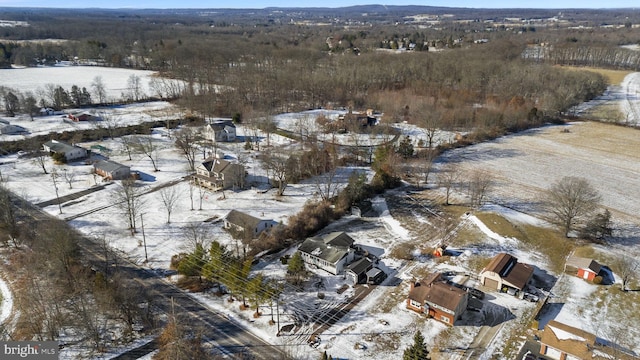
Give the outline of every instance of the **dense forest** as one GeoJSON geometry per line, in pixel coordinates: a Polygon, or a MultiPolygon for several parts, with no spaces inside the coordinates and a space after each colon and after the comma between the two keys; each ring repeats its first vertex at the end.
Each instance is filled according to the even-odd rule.
{"type": "Polygon", "coordinates": [[[184,80],[188,85],[178,100],[184,107],[203,116],[230,116],[242,113],[245,118],[294,110],[323,107],[371,108],[384,112],[386,122],[407,121],[452,129],[482,129],[490,134],[513,131],[556,119],[573,106],[602,92],[606,86],[604,79],[594,73],[566,71],[556,65],[584,65],[636,69],[640,68],[639,54],[619,46],[639,43],[640,35],[632,23],[637,14],[620,12],[568,12],[534,11],[518,15],[508,11],[448,11],[455,14],[446,18],[444,8],[427,8],[438,26],[426,26],[415,23],[415,9],[399,7],[388,12],[366,17],[358,15],[359,8],[336,12],[342,17],[331,17],[321,11],[255,11],[250,14],[239,10],[226,13],[177,11],[105,11],[77,10],[71,18],[67,12],[26,10],[0,11],[3,19],[25,22],[28,26],[4,27],[0,34],[0,65],[50,65],[60,61],[73,61],[119,67],[128,67],[157,70],[167,77],[184,80]],[[560,19],[571,26],[549,25],[548,18],[560,19]],[[501,16],[519,16],[515,22],[505,22],[501,16]]]}

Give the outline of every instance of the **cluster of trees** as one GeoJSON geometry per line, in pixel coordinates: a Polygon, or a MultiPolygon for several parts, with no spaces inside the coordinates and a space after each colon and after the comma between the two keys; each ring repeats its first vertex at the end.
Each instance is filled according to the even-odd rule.
{"type": "Polygon", "coordinates": [[[255,316],[261,316],[259,309],[261,305],[268,304],[272,306],[282,290],[282,286],[274,279],[269,279],[260,273],[250,276],[250,272],[253,258],[234,255],[218,242],[213,240],[207,250],[204,245],[207,241],[206,231],[202,229],[196,233],[189,232],[192,244],[196,244],[192,252],[175,255],[172,259],[172,264],[180,274],[190,277],[197,277],[208,282],[224,286],[228,292],[230,302],[236,298],[242,298],[242,309],[249,308],[251,304],[255,309],[255,316]]]}
{"type": "Polygon", "coordinates": [[[0,237],[6,241],[4,245],[16,249],[11,254],[9,262],[5,265],[5,270],[12,273],[12,290],[14,298],[14,306],[20,314],[11,337],[16,340],[42,339],[47,340],[60,340],[64,329],[71,328],[79,329],[84,336],[82,340],[89,352],[104,351],[113,341],[110,332],[114,329],[123,329],[118,338],[127,338],[140,326],[150,329],[154,329],[155,319],[151,311],[153,299],[145,290],[121,272],[116,256],[104,239],[98,240],[100,251],[104,256],[104,262],[87,264],[79,248],[80,236],[63,221],[53,220],[32,221],[23,213],[27,210],[18,207],[20,203],[0,182],[0,237]]]}

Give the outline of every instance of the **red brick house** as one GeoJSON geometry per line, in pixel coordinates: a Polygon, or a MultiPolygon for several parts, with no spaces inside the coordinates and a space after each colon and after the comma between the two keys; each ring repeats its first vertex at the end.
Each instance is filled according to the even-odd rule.
{"type": "Polygon", "coordinates": [[[434,273],[417,282],[412,282],[406,303],[408,309],[421,313],[425,313],[431,317],[448,325],[454,325],[455,321],[460,318],[466,310],[468,301],[468,296],[467,292],[455,286],[448,284],[442,277],[440,273],[434,273]]]}
{"type": "Polygon", "coordinates": [[[595,277],[599,274],[601,269],[601,265],[593,259],[570,256],[567,260],[565,266],[565,271],[569,271],[576,274],[576,276],[589,281],[593,281],[595,277]]]}

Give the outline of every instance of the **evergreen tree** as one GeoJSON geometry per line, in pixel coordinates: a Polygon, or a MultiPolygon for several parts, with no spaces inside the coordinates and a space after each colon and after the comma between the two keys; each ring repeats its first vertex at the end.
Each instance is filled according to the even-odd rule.
{"type": "Polygon", "coordinates": [[[421,332],[418,330],[414,336],[414,344],[410,346],[404,351],[403,356],[403,360],[430,360],[429,352],[424,341],[425,340],[421,332]]]}
{"type": "Polygon", "coordinates": [[[289,260],[287,267],[287,272],[292,275],[294,284],[299,284],[302,280],[306,271],[305,265],[302,257],[298,251],[289,260]]]}

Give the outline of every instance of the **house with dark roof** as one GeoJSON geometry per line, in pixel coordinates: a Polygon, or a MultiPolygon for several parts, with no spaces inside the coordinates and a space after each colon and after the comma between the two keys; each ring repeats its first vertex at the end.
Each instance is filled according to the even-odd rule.
{"type": "Polygon", "coordinates": [[[204,138],[212,142],[234,142],[236,139],[236,127],[231,120],[217,120],[209,123],[205,126],[203,134],[204,138]]]}
{"type": "Polygon", "coordinates": [[[345,274],[347,278],[353,285],[361,283],[366,283],[368,279],[367,276],[367,272],[373,268],[373,262],[366,257],[364,257],[345,266],[345,274]]]}
{"type": "Polygon", "coordinates": [[[75,112],[67,114],[67,117],[71,120],[75,122],[86,121],[101,121],[102,119],[101,117],[93,115],[93,114],[86,112],[75,112]]]}
{"type": "Polygon", "coordinates": [[[262,232],[273,227],[278,223],[270,219],[261,219],[246,213],[235,210],[231,210],[223,219],[224,228],[236,232],[241,233],[244,237],[253,239],[258,237],[262,232]]]}
{"type": "Polygon", "coordinates": [[[350,236],[343,232],[333,232],[320,237],[312,237],[308,238],[299,246],[298,251],[301,255],[303,260],[307,266],[318,268],[335,275],[343,274],[346,265],[354,261],[356,256],[354,241],[350,236]]]}
{"type": "Polygon", "coordinates": [[[454,325],[455,321],[461,318],[462,314],[466,311],[468,302],[468,293],[462,289],[446,282],[440,273],[433,273],[419,281],[411,283],[410,290],[406,302],[407,309],[426,314],[435,319],[449,325],[454,325]]]}
{"type": "Polygon", "coordinates": [[[88,154],[87,150],[81,147],[67,144],[63,142],[55,140],[51,140],[43,144],[43,150],[51,154],[63,154],[67,162],[68,162],[85,158],[88,154]]]}
{"type": "Polygon", "coordinates": [[[592,259],[573,256],[570,256],[567,260],[565,264],[565,271],[573,272],[577,276],[581,278],[589,281],[593,281],[595,277],[599,274],[601,269],[601,265],[596,261],[592,259]]]}
{"type": "Polygon", "coordinates": [[[94,163],[93,165],[95,173],[101,176],[106,179],[111,180],[117,180],[126,179],[131,177],[131,172],[130,167],[113,161],[107,160],[101,160],[94,163]]]}
{"type": "Polygon", "coordinates": [[[480,273],[480,281],[483,286],[501,291],[505,288],[511,288],[520,291],[524,290],[532,277],[534,268],[531,265],[518,262],[516,257],[506,253],[500,253],[494,257],[491,261],[480,273]]]}
{"type": "Polygon", "coordinates": [[[196,173],[194,176],[194,182],[198,185],[208,188],[215,191],[232,188],[244,188],[246,173],[244,166],[230,162],[226,160],[215,157],[210,157],[196,167],[196,173]]]}

